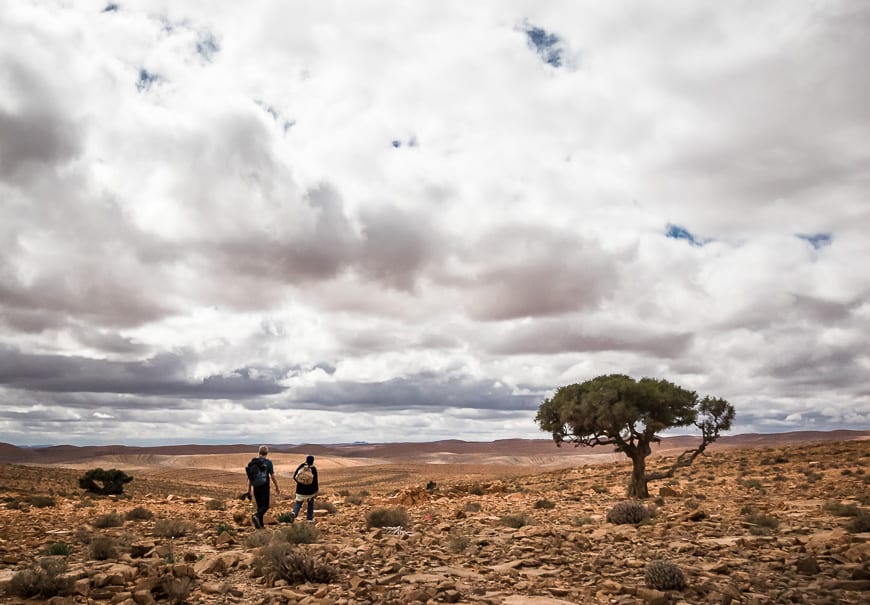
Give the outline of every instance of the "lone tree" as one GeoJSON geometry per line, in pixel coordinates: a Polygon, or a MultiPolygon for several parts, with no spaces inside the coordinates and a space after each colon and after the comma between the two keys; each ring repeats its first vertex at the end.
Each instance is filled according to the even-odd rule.
{"type": "Polygon", "coordinates": [[[729,429],[735,413],[733,406],[723,399],[707,397],[700,400],[695,392],[687,390],[665,380],[643,378],[637,381],[626,375],[612,374],[600,376],[582,383],[560,387],[552,398],[544,400],[537,411],[536,420],[542,431],[551,432],[557,447],[566,441],[589,446],[613,445],[631,459],[633,466],[631,480],[628,487],[628,497],[649,498],[647,482],[673,476],[677,469],[689,466],[724,431],[729,429]],[[657,433],[667,428],[687,426],[693,424],[700,429],[702,440],[697,448],[684,451],[668,469],[653,473],[646,473],[646,459],[651,453],[650,444],[661,440],[657,433]]]}
{"type": "Polygon", "coordinates": [[[79,487],[91,493],[103,495],[118,495],[123,493],[123,485],[133,480],[133,477],[126,474],[123,471],[116,469],[105,470],[101,468],[96,468],[89,471],[79,479],[79,487]]]}

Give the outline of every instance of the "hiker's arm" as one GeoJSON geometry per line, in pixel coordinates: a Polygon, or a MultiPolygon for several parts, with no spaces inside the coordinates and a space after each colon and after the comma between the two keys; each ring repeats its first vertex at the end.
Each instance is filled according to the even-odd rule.
{"type": "Polygon", "coordinates": [[[271,474],[270,476],[274,484],[276,491],[276,493],[280,494],[280,490],[275,474],[271,474]]]}

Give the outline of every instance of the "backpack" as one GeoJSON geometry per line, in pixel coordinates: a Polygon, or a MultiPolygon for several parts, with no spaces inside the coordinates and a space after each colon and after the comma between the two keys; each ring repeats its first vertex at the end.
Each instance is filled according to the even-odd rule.
{"type": "Polygon", "coordinates": [[[294,478],[297,483],[304,485],[309,485],[313,483],[314,477],[313,471],[309,465],[305,464],[299,470],[296,474],[294,478]]]}
{"type": "Polygon", "coordinates": [[[268,483],[268,468],[264,461],[258,457],[254,457],[248,464],[245,469],[247,477],[251,484],[255,487],[260,487],[268,483]]]}

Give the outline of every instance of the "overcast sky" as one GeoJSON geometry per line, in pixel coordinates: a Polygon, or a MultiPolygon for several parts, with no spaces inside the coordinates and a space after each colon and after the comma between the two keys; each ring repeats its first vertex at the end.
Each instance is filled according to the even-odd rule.
{"type": "Polygon", "coordinates": [[[861,1],[419,1],[17,1],[0,4],[0,441],[18,444],[315,443],[548,438],[533,421],[538,405],[557,387],[612,372],[659,378],[730,401],[738,411],[733,433],[870,428],[870,70],[870,3],[861,1]]]}

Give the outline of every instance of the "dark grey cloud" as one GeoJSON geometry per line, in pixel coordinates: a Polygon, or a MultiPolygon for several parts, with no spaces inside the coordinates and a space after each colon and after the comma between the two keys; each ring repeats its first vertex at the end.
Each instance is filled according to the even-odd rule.
{"type": "Polygon", "coordinates": [[[516,394],[509,387],[494,380],[480,379],[457,373],[420,372],[388,380],[371,382],[341,381],[330,383],[321,383],[308,387],[297,389],[291,401],[295,404],[321,409],[375,412],[379,411],[419,409],[468,408],[487,410],[532,410],[541,399],[536,395],[516,394]]]}
{"type": "Polygon", "coordinates": [[[627,351],[667,358],[675,358],[686,353],[693,343],[693,337],[690,333],[670,332],[640,325],[618,325],[586,327],[578,326],[575,322],[554,320],[539,320],[533,323],[521,325],[505,331],[489,343],[488,348],[489,353],[501,355],[532,354],[591,353],[605,351],[627,351]]]}
{"type": "Polygon", "coordinates": [[[362,239],[360,267],[363,274],[396,289],[413,290],[418,275],[431,262],[436,251],[437,234],[435,225],[426,215],[409,213],[394,206],[387,206],[377,210],[364,212],[361,218],[362,224],[362,239]]]}
{"type": "Polygon", "coordinates": [[[615,254],[603,251],[596,243],[571,232],[521,226],[510,226],[490,232],[462,259],[473,269],[478,262],[481,266],[473,279],[463,278],[456,280],[468,293],[466,307],[473,318],[486,321],[559,315],[580,310],[596,308],[615,290],[620,280],[620,263],[626,260],[615,254]]]}
{"type": "Polygon", "coordinates": [[[0,106],[0,179],[5,180],[16,177],[19,185],[23,173],[42,178],[73,158],[80,152],[80,132],[76,125],[55,101],[53,92],[41,76],[23,64],[14,60],[0,61],[0,83],[4,88],[4,96],[7,102],[0,106]]]}
{"type": "Polygon", "coordinates": [[[109,393],[144,395],[198,399],[235,399],[277,394],[285,389],[276,382],[284,372],[268,368],[240,368],[228,374],[207,376],[201,380],[192,380],[187,377],[187,364],[182,356],[165,353],[138,362],[121,362],[74,356],[23,353],[12,347],[0,347],[0,385],[15,389],[46,392],[109,393]]]}

